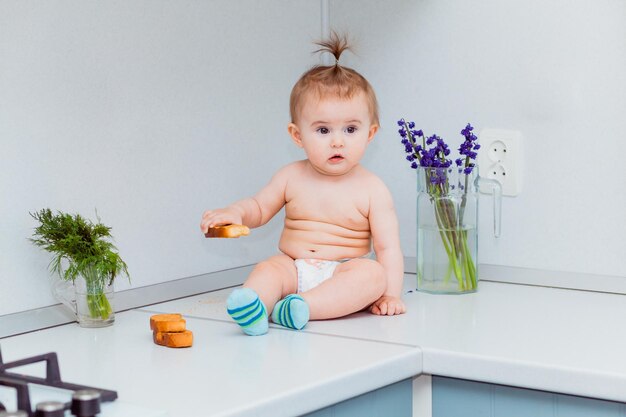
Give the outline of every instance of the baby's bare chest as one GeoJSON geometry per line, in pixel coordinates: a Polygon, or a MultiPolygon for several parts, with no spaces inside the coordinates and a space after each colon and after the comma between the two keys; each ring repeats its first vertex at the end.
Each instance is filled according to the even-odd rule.
{"type": "Polygon", "coordinates": [[[290,184],[286,191],[286,204],[285,208],[287,217],[294,220],[312,220],[330,223],[357,230],[369,230],[368,216],[369,212],[369,194],[367,188],[359,184],[344,184],[346,185],[297,183],[290,184]]]}

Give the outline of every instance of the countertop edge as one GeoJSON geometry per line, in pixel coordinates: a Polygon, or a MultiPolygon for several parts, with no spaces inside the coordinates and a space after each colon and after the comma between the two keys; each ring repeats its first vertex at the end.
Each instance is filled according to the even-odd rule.
{"type": "Polygon", "coordinates": [[[475,355],[452,351],[422,347],[423,360],[423,374],[441,376],[520,388],[530,389],[618,402],[626,403],[626,376],[619,374],[578,369],[521,361],[509,360],[495,357],[475,355]],[[468,363],[472,363],[472,367],[467,367],[468,363]]]}
{"type": "Polygon", "coordinates": [[[295,390],[277,393],[277,395],[262,402],[256,402],[220,415],[218,417],[243,417],[253,415],[260,417],[274,417],[300,415],[315,411],[404,380],[422,374],[422,351],[416,347],[407,347],[407,351],[396,354],[383,361],[379,361],[365,368],[356,369],[330,381],[321,381],[315,384],[295,390]]]}

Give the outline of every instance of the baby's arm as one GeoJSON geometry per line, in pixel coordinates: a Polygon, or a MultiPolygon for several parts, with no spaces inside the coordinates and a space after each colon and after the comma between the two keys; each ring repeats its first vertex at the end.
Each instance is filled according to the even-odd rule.
{"type": "Polygon", "coordinates": [[[268,184],[258,192],[255,196],[238,201],[225,208],[212,210],[208,210],[203,213],[201,224],[201,230],[204,234],[211,227],[227,224],[242,224],[254,229],[265,224],[285,205],[285,190],[290,173],[293,169],[292,165],[288,165],[277,172],[268,184]]]}
{"type": "Polygon", "coordinates": [[[403,256],[400,245],[398,221],[391,194],[383,182],[378,179],[371,187],[370,207],[369,218],[374,248],[378,262],[382,265],[386,273],[387,281],[387,288],[383,296],[370,307],[372,314],[385,315],[401,314],[405,312],[405,306],[400,297],[402,289],[404,273],[403,256]]]}

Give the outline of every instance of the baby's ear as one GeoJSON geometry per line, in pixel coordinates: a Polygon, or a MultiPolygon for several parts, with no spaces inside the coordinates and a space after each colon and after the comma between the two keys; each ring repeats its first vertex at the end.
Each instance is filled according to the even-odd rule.
{"type": "Polygon", "coordinates": [[[372,141],[375,135],[378,131],[379,129],[379,125],[377,124],[372,124],[369,129],[368,136],[368,143],[372,141]]]}
{"type": "Polygon", "coordinates": [[[297,125],[293,123],[289,123],[288,127],[288,131],[294,143],[298,146],[302,148],[303,147],[301,137],[300,131],[297,125]]]}

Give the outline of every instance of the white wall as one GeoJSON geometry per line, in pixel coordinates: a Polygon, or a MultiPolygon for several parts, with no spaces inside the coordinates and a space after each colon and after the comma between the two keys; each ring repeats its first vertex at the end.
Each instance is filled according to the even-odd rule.
{"type": "Polygon", "coordinates": [[[392,190],[403,227],[402,240],[405,256],[415,256],[415,175],[405,161],[395,122],[402,117],[415,120],[419,127],[430,133],[436,132],[457,145],[461,137],[458,133],[469,120],[479,129],[490,127],[519,130],[524,134],[526,151],[523,193],[516,197],[503,200],[503,236],[496,240],[490,235],[491,213],[486,195],[482,202],[479,262],[490,264],[613,275],[626,277],[626,109],[626,2],[619,0],[481,0],[477,1],[445,0],[344,0],[331,2],[331,26],[349,31],[357,41],[359,56],[345,60],[369,78],[379,95],[383,127],[365,162],[386,181],[392,190]]]}
{"type": "MultiPolygon", "coordinates": [[[[47,265],[50,257],[27,241],[35,224],[27,212],[47,207],[94,216],[95,207],[104,222],[112,227],[118,248],[130,267],[133,288],[256,262],[275,251],[281,218],[239,241],[207,240],[198,232],[199,216],[205,208],[222,206],[257,191],[278,167],[301,156],[286,135],[289,90],[299,75],[313,63],[311,41],[320,34],[319,1],[108,1],[57,0],[46,2],[2,0],[0,12],[0,315],[53,304],[49,291],[47,265]]],[[[415,256],[415,181],[399,143],[395,121],[401,117],[413,118],[424,130],[440,134],[453,143],[467,120],[479,128],[494,127],[522,130],[526,140],[525,188],[519,197],[504,199],[503,236],[497,240],[490,236],[488,204],[483,204],[480,261],[484,263],[624,276],[626,269],[624,208],[626,204],[626,116],[626,4],[621,0],[580,1],[458,0],[331,0],[331,26],[349,31],[357,41],[358,56],[345,55],[344,60],[369,78],[379,95],[383,128],[363,162],[385,180],[393,192],[402,225],[404,255],[415,256]]],[[[130,287],[120,279],[117,290],[130,287]]]]}
{"type": "MultiPolygon", "coordinates": [[[[55,304],[50,294],[47,268],[50,256],[27,241],[36,222],[27,214],[45,207],[80,213],[95,220],[95,208],[104,223],[112,227],[120,253],[130,267],[133,288],[256,262],[275,252],[281,219],[239,241],[207,240],[199,231],[200,215],[205,209],[219,207],[251,194],[268,181],[274,170],[301,155],[286,133],[289,90],[300,74],[315,62],[310,41],[320,36],[320,2],[300,1],[102,1],[40,1],[2,0],[0,10],[0,315],[55,304]]],[[[117,281],[117,291],[130,287],[124,280],[117,281]]]]}

